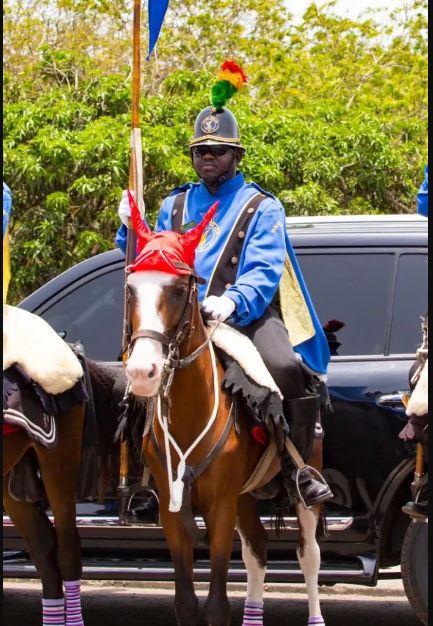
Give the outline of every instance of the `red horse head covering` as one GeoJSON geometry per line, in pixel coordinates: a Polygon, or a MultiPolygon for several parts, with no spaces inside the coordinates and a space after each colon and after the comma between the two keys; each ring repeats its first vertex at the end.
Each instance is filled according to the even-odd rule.
{"type": "Polygon", "coordinates": [[[167,231],[155,233],[150,231],[143,222],[138,208],[131,193],[128,191],[129,202],[131,209],[133,226],[138,238],[138,256],[135,262],[126,269],[128,273],[144,271],[158,271],[178,275],[187,275],[194,266],[195,260],[195,252],[201,241],[205,230],[217,212],[219,203],[215,203],[208,212],[202,222],[196,227],[184,234],[179,234],[167,231]],[[180,264],[188,267],[179,267],[180,264]]]}

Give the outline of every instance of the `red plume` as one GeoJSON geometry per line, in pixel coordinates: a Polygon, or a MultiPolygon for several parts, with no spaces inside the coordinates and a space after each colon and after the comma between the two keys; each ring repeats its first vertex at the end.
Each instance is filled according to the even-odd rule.
{"type": "Polygon", "coordinates": [[[206,229],[209,224],[215,216],[219,207],[219,201],[213,205],[207,213],[202,222],[190,231],[182,236],[182,244],[184,248],[188,253],[193,254],[199,245],[206,229]]]}
{"type": "Polygon", "coordinates": [[[148,242],[149,243],[152,239],[153,235],[145,223],[144,223],[134,198],[130,190],[128,190],[128,197],[131,210],[131,214],[133,226],[136,234],[138,238],[138,249],[140,253],[148,242]]]}

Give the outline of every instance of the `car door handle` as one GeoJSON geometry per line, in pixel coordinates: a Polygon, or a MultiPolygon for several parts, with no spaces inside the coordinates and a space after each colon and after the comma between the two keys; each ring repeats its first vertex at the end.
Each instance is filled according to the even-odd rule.
{"type": "Polygon", "coordinates": [[[388,394],[382,395],[377,397],[376,401],[379,406],[395,407],[401,405],[404,407],[404,400],[407,395],[411,395],[409,391],[407,392],[401,392],[393,394],[388,394]]]}

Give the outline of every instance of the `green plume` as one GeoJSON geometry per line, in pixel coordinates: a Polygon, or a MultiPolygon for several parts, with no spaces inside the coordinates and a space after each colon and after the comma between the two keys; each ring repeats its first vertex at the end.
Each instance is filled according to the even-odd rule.
{"type": "Polygon", "coordinates": [[[212,88],[212,104],[219,112],[237,92],[237,88],[233,86],[230,82],[226,80],[222,80],[217,82],[212,88]]]}

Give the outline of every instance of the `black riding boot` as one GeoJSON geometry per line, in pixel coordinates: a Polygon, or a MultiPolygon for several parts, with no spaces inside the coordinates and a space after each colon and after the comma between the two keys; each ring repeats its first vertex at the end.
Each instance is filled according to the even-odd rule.
{"type": "Polygon", "coordinates": [[[134,524],[159,524],[159,502],[157,496],[153,495],[141,505],[129,511],[127,517],[128,522],[134,524]]]}
{"type": "Polygon", "coordinates": [[[428,521],[429,517],[429,511],[428,502],[420,502],[416,503],[410,502],[403,507],[403,512],[405,513],[414,519],[420,521],[428,521]]]}
{"type": "MultiPolygon", "coordinates": [[[[318,395],[284,402],[284,413],[290,428],[290,438],[303,459],[307,464],[311,459],[313,449],[316,425],[318,419],[320,407],[320,399],[318,395]]],[[[301,496],[308,508],[314,506],[322,504],[332,499],[333,495],[328,485],[317,480],[307,468],[299,476],[299,489],[301,496]]],[[[295,499],[300,500],[296,480],[298,470],[286,449],[282,457],[282,469],[286,485],[290,493],[295,499]]]]}

